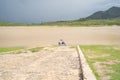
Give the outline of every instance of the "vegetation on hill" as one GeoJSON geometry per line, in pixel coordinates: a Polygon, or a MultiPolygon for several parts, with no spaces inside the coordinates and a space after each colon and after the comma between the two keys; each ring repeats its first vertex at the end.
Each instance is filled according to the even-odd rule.
{"type": "Polygon", "coordinates": [[[107,19],[120,18],[120,7],[113,7],[105,11],[99,11],[87,17],[86,19],[107,19]]]}
{"type": "Polygon", "coordinates": [[[116,25],[120,25],[120,19],[116,19],[102,20],[91,20],[83,19],[79,19],[81,20],[69,21],[61,21],[48,23],[40,24],[44,26],[44,25],[47,26],[109,26],[116,25]]]}
{"type": "Polygon", "coordinates": [[[86,18],[78,19],[80,20],[68,21],[61,21],[49,23],[45,23],[41,25],[54,26],[104,26],[109,25],[107,26],[116,25],[120,25],[120,8],[118,7],[113,7],[105,11],[99,11],[90,16],[86,18]]]}

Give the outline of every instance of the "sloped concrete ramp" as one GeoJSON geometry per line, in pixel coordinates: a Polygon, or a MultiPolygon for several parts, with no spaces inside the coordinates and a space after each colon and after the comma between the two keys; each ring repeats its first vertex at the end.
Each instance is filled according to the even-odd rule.
{"type": "Polygon", "coordinates": [[[78,56],[77,51],[73,48],[68,47],[70,46],[61,46],[57,47],[46,47],[42,50],[40,52],[32,53],[32,52],[17,54],[8,54],[0,55],[0,80],[80,80],[80,79],[79,75],[80,71],[79,67],[80,68],[78,56]]]}

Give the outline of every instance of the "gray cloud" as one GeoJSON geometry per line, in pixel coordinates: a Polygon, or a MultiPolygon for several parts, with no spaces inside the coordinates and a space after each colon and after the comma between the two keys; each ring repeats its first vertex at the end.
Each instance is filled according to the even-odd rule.
{"type": "Polygon", "coordinates": [[[120,0],[0,0],[0,13],[1,11],[0,17],[0,21],[9,21],[14,22],[31,23],[37,23],[49,21],[68,20],[77,19],[84,17],[86,17],[95,12],[101,10],[105,10],[113,6],[120,6],[120,0]]]}

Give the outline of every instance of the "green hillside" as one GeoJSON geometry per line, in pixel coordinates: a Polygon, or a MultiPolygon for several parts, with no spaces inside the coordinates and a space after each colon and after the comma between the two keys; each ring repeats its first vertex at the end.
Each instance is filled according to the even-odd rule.
{"type": "Polygon", "coordinates": [[[107,19],[120,18],[120,7],[113,7],[105,11],[99,11],[87,17],[87,19],[107,19]]]}

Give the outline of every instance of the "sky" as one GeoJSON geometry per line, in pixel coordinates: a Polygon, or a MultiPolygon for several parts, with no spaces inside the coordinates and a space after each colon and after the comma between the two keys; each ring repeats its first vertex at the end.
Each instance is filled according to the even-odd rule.
{"type": "Polygon", "coordinates": [[[0,0],[0,21],[14,22],[21,23],[37,23],[50,22],[57,21],[70,20],[74,20],[86,17],[92,14],[97,11],[103,11],[108,9],[113,6],[115,6],[120,7],[120,0],[0,0]]]}

